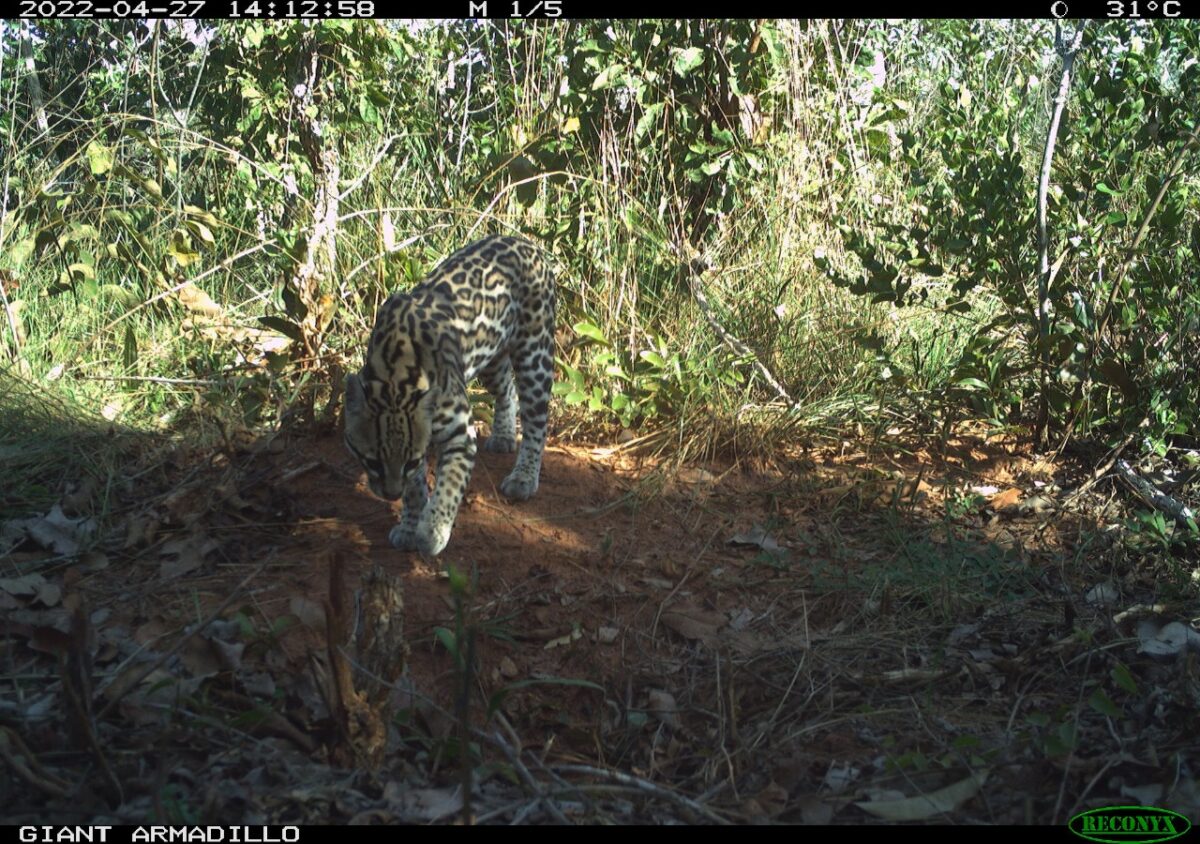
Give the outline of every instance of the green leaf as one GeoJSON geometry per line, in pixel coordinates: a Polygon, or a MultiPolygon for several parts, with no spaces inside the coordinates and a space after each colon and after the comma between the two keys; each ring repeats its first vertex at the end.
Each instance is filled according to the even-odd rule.
{"type": "Polygon", "coordinates": [[[1114,718],[1119,718],[1123,713],[1105,693],[1102,689],[1097,689],[1089,696],[1089,705],[1095,710],[1103,715],[1114,718]]]}
{"type": "Polygon", "coordinates": [[[297,325],[283,318],[275,316],[260,316],[257,321],[266,327],[276,331],[290,338],[299,343],[303,343],[303,333],[301,328],[297,325]]]}
{"type": "Polygon", "coordinates": [[[132,322],[127,321],[125,331],[122,354],[122,360],[126,371],[130,371],[135,367],[138,356],[138,349],[135,331],[132,322]]]}
{"type": "Polygon", "coordinates": [[[681,77],[686,76],[703,62],[704,58],[703,51],[698,47],[693,46],[685,48],[673,48],[674,60],[674,72],[681,77]]]}
{"type": "Polygon", "coordinates": [[[640,141],[657,123],[664,107],[664,103],[658,102],[647,106],[644,112],[637,122],[635,129],[635,141],[640,141]]]}
{"type": "Polygon", "coordinates": [[[35,251],[36,243],[36,238],[32,237],[28,237],[16,242],[7,252],[7,256],[14,266],[20,267],[35,251]]]}
{"type": "Polygon", "coordinates": [[[589,321],[585,320],[575,323],[574,328],[575,332],[580,336],[588,338],[607,346],[608,342],[601,329],[589,321]]]}
{"type": "Polygon", "coordinates": [[[248,25],[243,32],[243,45],[253,47],[257,47],[261,46],[265,32],[263,24],[255,22],[248,25]]]}
{"type": "Polygon", "coordinates": [[[99,176],[109,171],[113,165],[114,157],[112,149],[96,141],[91,141],[86,148],[86,154],[92,175],[99,176]]]}
{"type": "Polygon", "coordinates": [[[971,388],[986,391],[990,391],[990,387],[980,379],[972,377],[965,377],[956,382],[958,386],[971,388]]]}
{"type": "Polygon", "coordinates": [[[78,276],[85,280],[94,281],[96,277],[95,270],[91,264],[83,263],[73,263],[68,266],[68,271],[72,277],[78,276]]]}
{"type": "Polygon", "coordinates": [[[177,229],[172,234],[170,243],[167,251],[169,256],[173,258],[180,267],[186,267],[200,260],[200,255],[191,244],[191,239],[185,231],[177,229]]]}
{"type": "Polygon", "coordinates": [[[220,220],[214,214],[199,207],[191,205],[184,205],[183,209],[185,214],[198,220],[208,226],[215,227],[220,225],[220,220]]]}
{"type": "Polygon", "coordinates": [[[614,64],[603,69],[594,80],[592,86],[593,91],[604,89],[615,86],[624,72],[624,66],[620,64],[614,64]]]}
{"type": "Polygon", "coordinates": [[[434,632],[436,641],[442,645],[449,653],[458,656],[457,638],[454,632],[444,627],[436,627],[434,632]]]}
{"type": "Polygon", "coordinates": [[[206,246],[211,247],[215,245],[215,239],[210,229],[203,223],[196,220],[189,219],[184,222],[189,230],[199,238],[206,246]]]}
{"type": "Polygon", "coordinates": [[[1110,670],[1110,676],[1119,687],[1129,693],[1135,695],[1139,694],[1138,686],[1127,666],[1122,663],[1118,663],[1110,670]]]}

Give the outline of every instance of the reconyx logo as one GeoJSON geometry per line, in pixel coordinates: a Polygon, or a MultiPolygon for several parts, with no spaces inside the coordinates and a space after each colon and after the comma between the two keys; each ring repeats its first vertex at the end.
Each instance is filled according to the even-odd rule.
{"type": "Polygon", "coordinates": [[[1094,809],[1074,816],[1068,823],[1070,830],[1086,840],[1108,844],[1125,844],[1132,842],[1139,844],[1151,844],[1170,840],[1183,835],[1190,829],[1191,823],[1186,817],[1170,810],[1141,806],[1120,806],[1094,809]]]}

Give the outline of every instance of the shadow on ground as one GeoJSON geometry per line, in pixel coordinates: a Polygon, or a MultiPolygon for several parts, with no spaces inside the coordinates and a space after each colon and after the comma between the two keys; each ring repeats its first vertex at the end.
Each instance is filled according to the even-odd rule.
{"type": "MultiPolygon", "coordinates": [[[[547,450],[540,490],[532,501],[512,505],[497,493],[512,456],[481,454],[447,551],[435,562],[388,547],[395,506],[371,496],[336,434],[328,433],[157,454],[154,471],[130,465],[93,549],[56,559],[27,543],[1,558],[8,579],[37,575],[46,588],[0,592],[10,619],[0,662],[3,816],[10,823],[145,822],[454,821],[462,811],[462,746],[454,715],[467,628],[476,642],[470,709],[475,819],[486,821],[694,821],[868,822],[878,820],[1057,822],[1118,794],[1148,805],[1189,799],[1161,791],[1168,768],[1195,765],[1193,679],[1135,652],[1104,610],[1081,599],[1091,579],[1113,574],[1114,559],[1085,518],[1018,507],[996,496],[1064,476],[1065,468],[1028,459],[1013,444],[964,435],[942,454],[846,446],[797,452],[767,465],[713,464],[672,469],[610,449],[554,443],[547,450]],[[327,765],[328,709],[321,693],[330,562],[342,561],[352,587],[377,564],[402,578],[409,671],[395,691],[396,719],[386,764],[378,772],[337,771],[327,765]],[[460,617],[443,569],[448,564],[474,581],[460,617]],[[82,709],[75,700],[81,687],[95,703],[82,709]]],[[[1128,592],[1154,587],[1125,572],[1128,592]]]]}

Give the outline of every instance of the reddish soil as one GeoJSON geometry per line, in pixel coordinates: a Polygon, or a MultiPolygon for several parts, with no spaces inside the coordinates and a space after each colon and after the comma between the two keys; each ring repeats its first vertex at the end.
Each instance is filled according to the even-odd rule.
{"type": "MultiPolygon", "coordinates": [[[[455,699],[461,672],[439,629],[456,630],[456,607],[445,566],[474,578],[461,610],[477,644],[469,722],[478,732],[476,817],[504,821],[870,821],[878,815],[857,805],[946,790],[939,811],[909,806],[916,819],[1062,822],[1100,797],[1157,782],[1178,764],[1200,763],[1184,723],[1187,678],[1137,654],[1111,623],[1112,611],[1079,598],[1101,578],[1116,578],[1127,605],[1153,597],[1152,573],[1096,538],[1107,517],[1054,513],[1024,504],[1067,480],[1062,466],[1026,458],[1012,443],[964,435],[938,455],[895,447],[866,453],[848,443],[750,468],[744,463],[667,469],[608,448],[550,445],[538,493],[530,502],[510,504],[497,493],[513,456],[480,454],[448,548],[435,562],[390,548],[386,538],[400,507],[373,497],[337,436],[261,443],[223,453],[180,454],[159,473],[167,482],[126,488],[102,555],[57,569],[58,584],[91,611],[100,748],[115,773],[106,786],[86,751],[60,757],[61,720],[35,722],[23,740],[64,782],[82,779],[96,791],[59,800],[53,780],[23,779],[11,819],[156,818],[424,821],[456,818],[455,699]],[[334,734],[319,686],[328,650],[322,614],[333,560],[341,560],[351,591],[377,565],[403,580],[407,675],[392,699],[398,726],[382,770],[352,775],[327,766],[334,734]],[[1135,759],[1115,744],[1114,711],[1125,731],[1158,748],[1158,762],[1135,759]],[[1129,684],[1158,689],[1168,717],[1146,722],[1129,684]],[[758,527],[760,548],[728,542],[758,527]],[[562,806],[529,795],[565,788],[562,806]],[[186,639],[184,633],[214,615],[222,622],[186,639]]],[[[4,657],[14,671],[43,670],[48,701],[62,693],[55,663],[27,649],[75,658],[68,611],[44,596],[25,600],[4,657]]]]}

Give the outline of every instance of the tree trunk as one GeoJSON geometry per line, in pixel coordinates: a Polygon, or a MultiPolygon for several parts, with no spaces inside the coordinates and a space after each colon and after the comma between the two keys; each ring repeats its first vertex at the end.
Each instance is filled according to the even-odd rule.
{"type": "Polygon", "coordinates": [[[1034,434],[1035,447],[1041,445],[1048,424],[1050,379],[1048,342],[1049,328],[1048,297],[1053,273],[1049,257],[1050,248],[1047,217],[1047,198],[1051,168],[1059,127],[1069,91],[1074,62],[1081,44],[1086,24],[1085,20],[1079,25],[1069,46],[1063,46],[1060,32],[1056,32],[1056,43],[1062,59],[1062,73],[1047,136],[1039,181],[1037,200],[1039,251],[1039,272],[1037,306],[1038,338],[1037,351],[1041,373],[1039,402],[1034,434]]]}
{"type": "MultiPolygon", "coordinates": [[[[21,64],[24,68],[25,83],[38,133],[37,140],[51,144],[49,127],[42,90],[33,55],[32,33],[29,20],[21,19],[19,34],[21,64]]],[[[54,154],[51,148],[50,154],[53,159],[54,154]]]]}
{"type": "Polygon", "coordinates": [[[301,49],[293,92],[293,111],[301,146],[311,169],[313,180],[313,216],[290,283],[303,307],[303,314],[290,314],[299,321],[305,354],[316,357],[321,348],[322,338],[332,306],[332,298],[322,293],[323,286],[333,277],[337,260],[336,235],[340,196],[338,190],[340,162],[336,144],[326,135],[326,128],[320,118],[320,103],[317,95],[325,60],[313,34],[310,30],[301,49]]]}

